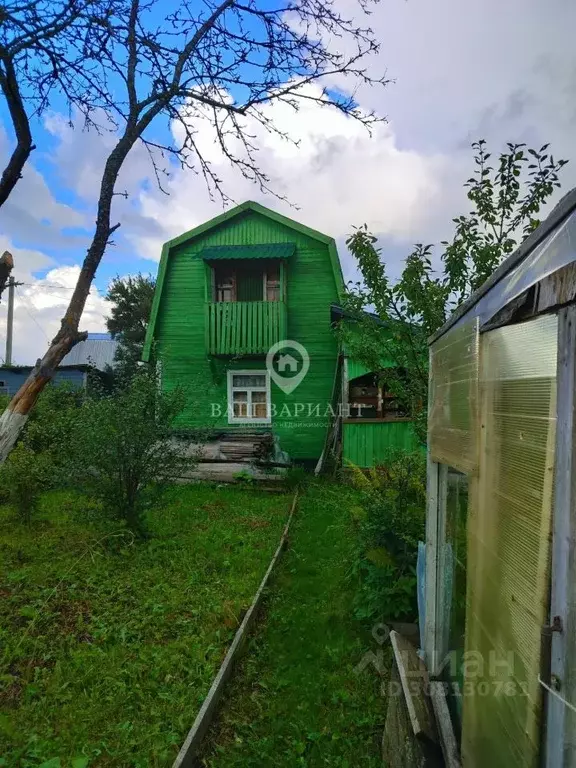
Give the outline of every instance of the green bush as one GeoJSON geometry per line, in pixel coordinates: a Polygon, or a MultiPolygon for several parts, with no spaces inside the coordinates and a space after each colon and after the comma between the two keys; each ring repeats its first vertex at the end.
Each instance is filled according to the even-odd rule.
{"type": "Polygon", "coordinates": [[[41,493],[51,487],[53,476],[52,465],[48,454],[37,454],[23,443],[19,443],[10,454],[0,472],[0,485],[2,489],[2,494],[13,508],[22,523],[31,524],[36,511],[41,493]]]}
{"type": "Polygon", "coordinates": [[[112,394],[86,400],[68,438],[68,474],[71,480],[102,504],[103,513],[123,521],[136,535],[145,535],[145,512],[157,499],[165,484],[180,475],[184,466],[189,466],[193,459],[184,456],[172,433],[173,423],[185,405],[183,393],[178,389],[168,393],[158,391],[157,379],[152,372],[145,370],[139,373],[127,384],[112,394]]]}
{"type": "Polygon", "coordinates": [[[31,413],[21,439],[24,444],[37,454],[45,452],[50,453],[54,461],[58,464],[60,459],[67,454],[67,446],[70,435],[81,415],[81,407],[85,398],[84,390],[65,384],[52,383],[43,391],[31,413]]]}
{"type": "Polygon", "coordinates": [[[358,582],[356,613],[362,619],[401,619],[411,621],[417,617],[416,564],[419,541],[424,540],[425,530],[426,476],[425,458],[421,452],[393,451],[384,465],[366,472],[354,467],[352,474],[354,484],[362,491],[362,506],[354,509],[352,514],[358,528],[359,542],[357,557],[351,573],[358,582]]]}

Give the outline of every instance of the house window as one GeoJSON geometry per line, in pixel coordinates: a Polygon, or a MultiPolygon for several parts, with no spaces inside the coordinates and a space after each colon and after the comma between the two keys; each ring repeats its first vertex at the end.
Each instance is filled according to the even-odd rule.
{"type": "Polygon", "coordinates": [[[266,301],[280,301],[280,277],[279,264],[268,266],[264,276],[264,295],[266,301]]]}
{"type": "Polygon", "coordinates": [[[214,270],[215,286],[215,297],[217,302],[230,302],[236,300],[236,281],[234,271],[228,268],[217,268],[214,270]]]}
{"type": "Polygon", "coordinates": [[[228,423],[270,423],[270,385],[268,373],[264,371],[228,371],[228,423]]]}
{"type": "Polygon", "coordinates": [[[375,372],[371,372],[350,380],[348,391],[349,413],[351,418],[390,421],[407,418],[406,410],[379,374],[375,372]]]}
{"type": "Polygon", "coordinates": [[[280,264],[270,262],[266,264],[250,263],[239,265],[218,265],[213,268],[212,276],[213,282],[213,301],[218,302],[249,302],[260,301],[275,302],[281,300],[280,264]]]}

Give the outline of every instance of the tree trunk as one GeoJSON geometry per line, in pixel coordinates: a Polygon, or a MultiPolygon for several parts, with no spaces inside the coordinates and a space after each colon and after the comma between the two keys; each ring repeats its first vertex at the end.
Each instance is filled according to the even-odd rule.
{"type": "Polygon", "coordinates": [[[6,286],[14,265],[13,258],[11,254],[6,250],[0,258],[0,297],[1,297],[6,286]]]}
{"type": "Polygon", "coordinates": [[[31,152],[34,148],[28,118],[19,88],[18,81],[12,61],[8,59],[2,59],[3,71],[0,67],[0,88],[5,98],[10,114],[16,137],[17,143],[0,179],[0,206],[5,203],[21,176],[23,168],[31,152]]]}
{"type": "Polygon", "coordinates": [[[87,333],[78,333],[72,330],[65,331],[64,326],[57,335],[41,360],[39,359],[26,380],[13,398],[0,418],[0,465],[4,463],[10,453],[27,421],[31,410],[45,386],[50,382],[54,375],[55,370],[63,358],[72,348],[75,344],[87,337],[87,333]]]}
{"type": "Polygon", "coordinates": [[[102,178],[94,237],[85,257],[74,291],[58,332],[43,357],[39,359],[28,377],[17,392],[0,418],[0,465],[4,463],[16,442],[27,421],[30,412],[44,388],[52,379],[60,362],[76,343],[86,338],[87,334],[78,332],[79,324],[93,280],[110,238],[119,225],[110,226],[111,205],[114,193],[114,187],[121,167],[137,136],[126,132],[118,142],[108,157],[102,178]]]}

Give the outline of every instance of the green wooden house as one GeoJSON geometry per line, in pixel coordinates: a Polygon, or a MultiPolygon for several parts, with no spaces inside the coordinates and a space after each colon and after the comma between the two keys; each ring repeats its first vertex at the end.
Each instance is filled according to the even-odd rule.
{"type": "MultiPolygon", "coordinates": [[[[323,450],[334,396],[338,357],[337,343],[330,325],[330,305],[339,300],[344,285],[334,240],[254,202],[246,202],[164,244],[143,359],[148,360],[153,349],[160,366],[162,387],[170,388],[179,383],[190,388],[190,398],[181,419],[183,428],[209,427],[225,436],[256,431],[273,432],[282,450],[292,459],[317,460],[323,450]],[[266,366],[266,355],[273,345],[286,339],[300,343],[309,354],[310,368],[299,385],[289,393],[276,385],[266,366]]],[[[292,360],[275,360],[274,365],[291,364],[292,360]]]]}
{"type": "MultiPolygon", "coordinates": [[[[273,434],[276,454],[293,460],[316,462],[327,450],[328,440],[342,439],[342,405],[347,403],[349,392],[344,376],[354,363],[346,363],[333,330],[334,308],[340,302],[344,285],[335,240],[254,202],[246,202],[164,244],[143,360],[156,359],[162,387],[168,389],[180,384],[189,390],[188,403],[181,417],[181,428],[192,430],[209,428],[215,440],[230,446],[255,435],[273,434]],[[296,350],[288,344],[269,356],[286,339],[296,345],[296,350]],[[285,385],[300,376],[296,387],[285,385]]],[[[366,421],[364,436],[373,448],[362,453],[363,435],[344,431],[344,456],[362,465],[378,460],[378,443],[366,421]]],[[[352,370],[360,377],[368,372],[352,370]]],[[[381,411],[373,419],[386,417],[381,411]]],[[[349,419],[359,420],[354,412],[349,419]]]]}
{"type": "MultiPolygon", "coordinates": [[[[385,351],[389,330],[384,322],[372,314],[371,319],[378,324],[382,343],[382,353],[377,370],[373,370],[351,354],[345,342],[341,346],[342,364],[341,453],[344,465],[351,463],[362,468],[372,467],[385,462],[391,451],[395,449],[416,450],[420,444],[410,419],[386,384],[386,371],[394,368],[394,362],[386,355],[385,351]]],[[[348,333],[354,333],[355,317],[338,306],[332,306],[332,324],[345,323],[348,327],[348,333]]]]}

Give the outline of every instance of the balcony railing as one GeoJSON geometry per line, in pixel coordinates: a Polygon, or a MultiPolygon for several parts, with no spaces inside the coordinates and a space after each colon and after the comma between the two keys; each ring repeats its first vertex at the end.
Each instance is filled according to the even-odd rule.
{"type": "Polygon", "coordinates": [[[210,303],[206,304],[207,343],[209,354],[220,355],[266,354],[271,346],[286,337],[286,304],[280,301],[260,302],[226,302],[210,303]]]}

